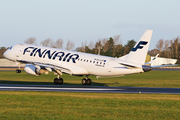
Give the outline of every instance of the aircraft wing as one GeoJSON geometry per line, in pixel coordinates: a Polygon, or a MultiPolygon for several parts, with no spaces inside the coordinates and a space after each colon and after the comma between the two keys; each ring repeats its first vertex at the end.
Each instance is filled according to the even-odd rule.
{"type": "Polygon", "coordinates": [[[84,69],[80,67],[73,65],[69,65],[65,63],[59,64],[57,62],[53,63],[42,63],[38,62],[24,61],[18,61],[21,62],[31,64],[36,65],[34,66],[44,67],[49,71],[48,69],[50,68],[54,70],[58,70],[63,73],[66,73],[72,75],[83,75],[86,74],[84,75],[88,74],[86,75],[90,74],[84,69]]]}
{"type": "Polygon", "coordinates": [[[151,66],[149,66],[153,68],[164,67],[168,67],[173,66],[177,66],[179,64],[171,64],[167,65],[163,65],[151,66]]]}

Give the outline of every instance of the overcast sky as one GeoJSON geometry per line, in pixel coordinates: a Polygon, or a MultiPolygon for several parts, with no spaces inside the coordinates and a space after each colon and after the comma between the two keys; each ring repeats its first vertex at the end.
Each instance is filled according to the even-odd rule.
{"type": "Polygon", "coordinates": [[[24,40],[30,37],[36,37],[38,45],[39,43],[47,38],[53,39],[55,41],[59,38],[63,39],[65,45],[69,39],[75,43],[75,47],[80,47],[82,42],[88,41],[86,42],[94,41],[94,43],[100,38],[107,38],[112,37],[116,35],[121,35],[122,44],[126,44],[128,40],[135,39],[133,40],[138,41],[143,33],[148,29],[154,30],[150,46],[150,49],[154,49],[156,44],[159,39],[169,40],[174,38],[180,35],[180,0],[0,0],[0,47],[3,46],[8,47],[15,44],[20,43],[24,43],[24,40]]]}

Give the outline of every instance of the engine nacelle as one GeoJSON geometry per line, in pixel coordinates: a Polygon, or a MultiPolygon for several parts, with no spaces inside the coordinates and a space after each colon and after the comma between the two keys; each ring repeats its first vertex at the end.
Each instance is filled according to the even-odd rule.
{"type": "Polygon", "coordinates": [[[35,66],[31,64],[27,64],[24,69],[26,73],[37,76],[41,75],[40,71],[41,70],[35,67],[35,66]]]}
{"type": "Polygon", "coordinates": [[[144,72],[147,72],[152,70],[152,67],[144,65],[143,64],[142,68],[144,72]]]}

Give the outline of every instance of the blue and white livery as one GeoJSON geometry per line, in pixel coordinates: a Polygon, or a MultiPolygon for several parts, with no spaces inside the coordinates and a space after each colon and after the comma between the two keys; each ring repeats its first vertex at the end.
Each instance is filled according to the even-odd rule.
{"type": "Polygon", "coordinates": [[[130,53],[126,55],[119,58],[108,57],[104,56],[85,53],[71,51],[65,50],[46,47],[38,46],[27,44],[18,44],[13,46],[4,53],[4,57],[12,61],[17,62],[19,63],[19,68],[16,73],[20,73],[20,63],[26,63],[27,64],[24,69],[28,74],[34,75],[38,76],[47,71],[55,71],[58,75],[58,77],[54,79],[54,83],[57,84],[63,84],[63,79],[59,77],[62,73],[66,73],[72,75],[81,76],[85,75],[87,77],[82,80],[82,84],[85,85],[90,85],[92,80],[88,78],[89,75],[93,75],[99,77],[106,77],[123,76],[123,75],[139,73],[146,72],[152,69],[151,67],[147,66],[144,65],[152,34],[153,30],[146,30],[142,37],[140,39],[134,47],[130,52],[130,53]]]}

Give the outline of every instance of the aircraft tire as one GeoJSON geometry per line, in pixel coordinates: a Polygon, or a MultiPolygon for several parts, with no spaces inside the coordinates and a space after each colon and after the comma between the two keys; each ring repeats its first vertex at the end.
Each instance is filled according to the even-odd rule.
{"type": "Polygon", "coordinates": [[[63,84],[63,79],[61,78],[58,79],[58,84],[61,85],[63,84]]]}
{"type": "Polygon", "coordinates": [[[82,84],[85,85],[87,84],[87,80],[86,79],[82,79],[82,84]]]}
{"type": "Polygon", "coordinates": [[[18,69],[17,68],[16,73],[21,73],[21,71],[22,70],[18,69]]]}
{"type": "Polygon", "coordinates": [[[57,85],[58,85],[58,78],[55,78],[54,80],[54,84],[57,85]]]}
{"type": "Polygon", "coordinates": [[[91,79],[87,79],[87,85],[90,85],[91,83],[91,79]]]}

